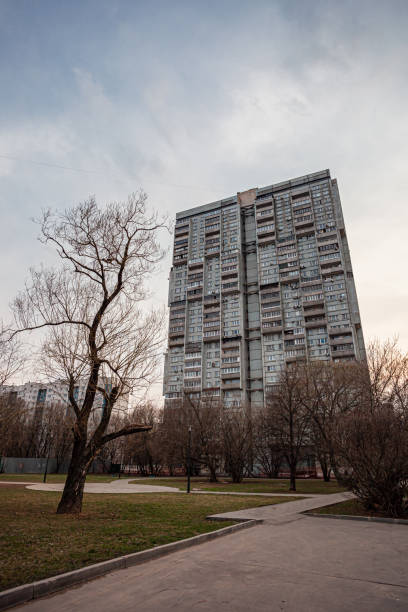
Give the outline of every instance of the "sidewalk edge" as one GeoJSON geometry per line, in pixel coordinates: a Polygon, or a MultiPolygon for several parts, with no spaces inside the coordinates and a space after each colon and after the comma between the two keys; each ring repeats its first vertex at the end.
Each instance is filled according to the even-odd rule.
{"type": "Polygon", "coordinates": [[[259,519],[243,519],[233,525],[178,541],[142,551],[118,557],[38,581],[20,586],[0,592],[0,610],[4,610],[29,601],[94,578],[102,576],[108,572],[133,566],[168,555],[173,552],[181,550],[254,526],[263,522],[259,519]]]}

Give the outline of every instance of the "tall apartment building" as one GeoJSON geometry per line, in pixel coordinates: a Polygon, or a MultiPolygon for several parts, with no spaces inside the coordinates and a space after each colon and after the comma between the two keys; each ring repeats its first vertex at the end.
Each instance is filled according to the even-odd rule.
{"type": "Polygon", "coordinates": [[[219,396],[228,405],[239,405],[243,400],[262,404],[265,391],[279,379],[281,369],[289,362],[300,359],[340,361],[364,358],[364,343],[356,292],[337,182],[326,170],[259,189],[255,188],[225,199],[177,213],[175,230],[173,260],[169,281],[169,305],[170,311],[168,349],[165,356],[164,391],[166,406],[187,393],[193,397],[208,394],[219,396]]]}

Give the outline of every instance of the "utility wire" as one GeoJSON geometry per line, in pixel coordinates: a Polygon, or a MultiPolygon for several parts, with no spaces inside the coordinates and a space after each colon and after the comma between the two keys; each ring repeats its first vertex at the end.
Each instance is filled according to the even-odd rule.
{"type": "MultiPolygon", "coordinates": [[[[42,162],[29,159],[24,159],[6,155],[0,155],[0,158],[20,162],[55,168],[88,174],[102,174],[106,175],[106,172],[93,170],[88,170],[65,166],[46,162],[42,162]]],[[[216,186],[217,192],[214,188],[208,187],[203,187],[188,185],[169,183],[157,181],[149,181],[142,180],[141,183],[151,184],[153,185],[170,186],[185,189],[190,189],[202,191],[209,191],[215,193],[219,193],[219,190],[225,191],[224,188],[216,186]]],[[[115,181],[124,182],[119,179],[114,178],[115,181]]]]}

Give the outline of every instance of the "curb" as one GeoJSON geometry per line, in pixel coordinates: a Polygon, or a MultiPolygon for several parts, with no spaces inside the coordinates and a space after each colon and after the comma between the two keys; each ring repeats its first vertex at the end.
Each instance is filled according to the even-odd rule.
{"type": "MultiPolygon", "coordinates": [[[[240,519],[237,524],[189,538],[142,551],[122,556],[48,578],[0,592],[0,611],[53,593],[57,591],[103,575],[114,570],[123,569],[165,556],[171,553],[191,547],[256,525],[264,521],[257,519],[240,519]]],[[[209,520],[220,520],[209,517],[209,520]]],[[[235,519],[223,519],[231,521],[235,519]]]]}
{"type": "Polygon", "coordinates": [[[375,522],[379,523],[398,524],[408,526],[408,520],[376,517],[369,517],[353,515],[344,515],[324,514],[308,512],[304,512],[303,515],[305,516],[321,518],[336,519],[344,520],[365,521],[375,522]]]}

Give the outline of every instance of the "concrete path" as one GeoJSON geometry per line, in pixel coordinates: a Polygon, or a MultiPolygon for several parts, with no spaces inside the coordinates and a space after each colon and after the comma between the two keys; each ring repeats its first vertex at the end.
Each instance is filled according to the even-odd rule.
{"type": "Polygon", "coordinates": [[[209,517],[213,520],[234,520],[257,519],[273,523],[290,520],[294,517],[299,516],[300,513],[356,497],[351,492],[344,492],[335,494],[307,496],[309,498],[282,504],[247,509],[212,515],[209,517]]]}
{"type": "MultiPolygon", "coordinates": [[[[121,493],[161,493],[165,492],[180,493],[186,493],[185,491],[181,491],[177,488],[160,485],[147,484],[133,484],[135,479],[132,478],[128,479],[117,479],[110,482],[100,483],[85,483],[85,493],[106,493],[110,494],[121,493]]],[[[255,493],[220,491],[204,491],[193,488],[191,492],[197,494],[221,495],[256,496],[273,497],[280,496],[293,496],[309,498],[322,496],[313,494],[283,493],[255,493]]],[[[64,483],[39,483],[15,481],[0,481],[0,484],[15,484],[26,485],[27,489],[43,491],[63,491],[64,483]]]]}
{"type": "MultiPolygon", "coordinates": [[[[154,485],[133,485],[129,484],[131,479],[117,479],[108,483],[85,483],[85,493],[107,493],[111,494],[136,493],[149,493],[178,492],[177,489],[170,487],[154,485]]],[[[62,491],[64,487],[63,483],[41,483],[37,484],[32,484],[26,488],[33,490],[46,491],[62,491]]]]}
{"type": "Polygon", "coordinates": [[[196,547],[183,550],[146,564],[110,573],[106,576],[49,597],[26,604],[14,609],[23,612],[70,612],[74,610],[86,612],[159,612],[171,610],[178,612],[190,612],[194,610],[206,612],[339,612],[371,612],[406,611],[408,607],[408,572],[406,562],[408,547],[408,527],[400,525],[346,521],[329,521],[323,518],[306,517],[298,512],[308,506],[315,507],[334,502],[348,494],[337,494],[283,504],[269,509],[277,512],[266,515],[264,507],[241,512],[248,517],[256,509],[265,522],[257,526],[196,547]]]}

